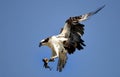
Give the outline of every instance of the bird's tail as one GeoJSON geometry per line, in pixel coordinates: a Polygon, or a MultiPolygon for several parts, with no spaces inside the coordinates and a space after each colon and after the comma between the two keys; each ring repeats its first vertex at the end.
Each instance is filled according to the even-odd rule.
{"type": "Polygon", "coordinates": [[[59,52],[59,58],[57,67],[57,71],[61,72],[65,65],[67,60],[67,52],[65,51],[61,51],[63,52],[59,52]]]}

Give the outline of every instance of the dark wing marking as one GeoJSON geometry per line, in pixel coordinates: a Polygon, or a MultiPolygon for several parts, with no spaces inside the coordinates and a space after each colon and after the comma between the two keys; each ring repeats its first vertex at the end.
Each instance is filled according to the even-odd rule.
{"type": "Polygon", "coordinates": [[[67,20],[68,23],[71,22],[69,23],[74,22],[81,22],[86,20],[91,16],[97,13],[105,7],[105,5],[103,5],[103,6],[94,11],[84,14],[79,16],[71,17],[67,20]]]}
{"type": "Polygon", "coordinates": [[[81,22],[87,19],[91,16],[97,13],[103,8],[105,7],[105,5],[92,12],[87,13],[87,14],[82,15],[73,17],[70,17],[70,18],[66,20],[66,22],[64,26],[61,30],[60,35],[66,37],[64,38],[68,38],[68,40],[63,42],[65,48],[68,52],[69,54],[73,53],[76,49],[80,50],[83,49],[84,45],[85,47],[84,40],[83,41],[81,37],[84,33],[84,25],[79,22],[81,22]]]}
{"type": "Polygon", "coordinates": [[[85,46],[84,42],[81,37],[84,33],[84,25],[79,23],[75,23],[77,24],[73,23],[75,24],[71,23],[70,34],[68,38],[67,36],[68,40],[63,42],[65,49],[69,52],[67,53],[72,54],[76,49],[77,48],[79,50],[83,49],[83,46],[85,46]]]}

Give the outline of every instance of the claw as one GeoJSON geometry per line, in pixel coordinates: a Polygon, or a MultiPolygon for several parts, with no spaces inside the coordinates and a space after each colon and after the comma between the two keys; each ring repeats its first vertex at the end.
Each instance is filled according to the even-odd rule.
{"type": "Polygon", "coordinates": [[[45,68],[49,68],[51,70],[50,66],[48,66],[48,63],[50,61],[46,58],[45,57],[42,61],[44,62],[44,66],[45,68]]]}
{"type": "Polygon", "coordinates": [[[50,58],[49,61],[50,62],[54,62],[54,58],[50,58]]]}
{"type": "Polygon", "coordinates": [[[46,58],[44,58],[43,61],[44,63],[48,63],[48,59],[46,58]]]}

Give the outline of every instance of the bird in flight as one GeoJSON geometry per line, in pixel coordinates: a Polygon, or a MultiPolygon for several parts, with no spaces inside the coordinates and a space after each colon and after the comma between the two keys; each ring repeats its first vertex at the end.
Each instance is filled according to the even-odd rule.
{"type": "Polygon", "coordinates": [[[47,46],[51,48],[52,52],[52,55],[50,59],[44,58],[43,60],[45,69],[46,68],[52,69],[48,66],[49,61],[50,62],[54,62],[56,58],[58,58],[57,71],[61,72],[65,65],[67,60],[68,59],[67,54],[72,54],[77,50],[75,49],[80,50],[82,50],[86,45],[84,43],[84,39],[83,41],[82,37],[84,33],[84,25],[80,23],[86,20],[91,16],[97,13],[106,6],[104,4],[103,6],[94,11],[78,16],[71,17],[66,20],[65,23],[64,27],[63,27],[58,35],[55,35],[47,38],[40,41],[39,46],[39,47],[43,46],[47,46]]]}

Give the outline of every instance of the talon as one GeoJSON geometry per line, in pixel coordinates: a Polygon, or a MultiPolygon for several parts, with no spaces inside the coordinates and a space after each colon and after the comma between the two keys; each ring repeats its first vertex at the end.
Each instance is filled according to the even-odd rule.
{"type": "Polygon", "coordinates": [[[50,62],[54,62],[54,58],[50,58],[49,60],[50,62]]]}
{"type": "Polygon", "coordinates": [[[48,66],[48,63],[50,61],[46,58],[45,57],[42,61],[44,62],[44,66],[45,68],[49,68],[51,70],[50,66],[48,66]]]}
{"type": "Polygon", "coordinates": [[[48,63],[50,61],[46,58],[44,58],[43,61],[44,63],[48,63]]]}

